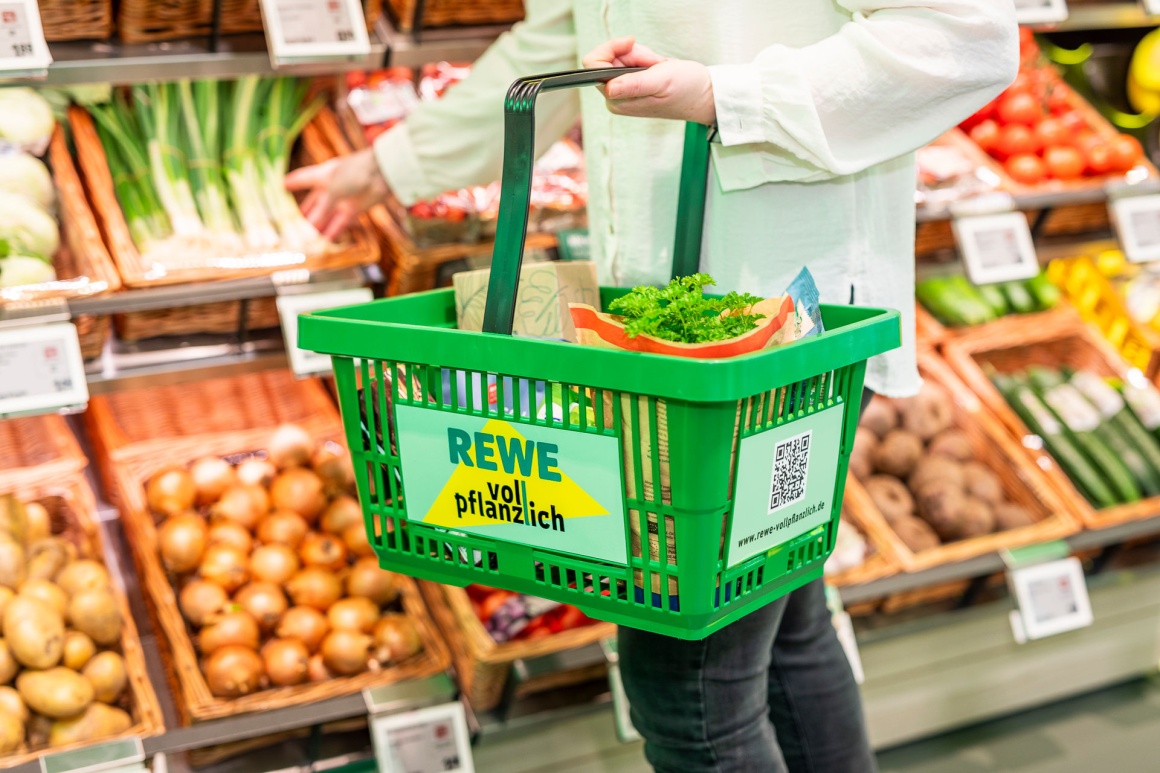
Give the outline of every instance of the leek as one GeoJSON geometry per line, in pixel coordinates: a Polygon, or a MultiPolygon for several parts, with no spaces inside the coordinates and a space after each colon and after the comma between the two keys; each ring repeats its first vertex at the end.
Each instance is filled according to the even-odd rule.
{"type": "Polygon", "coordinates": [[[304,251],[318,247],[321,236],[302,214],[295,199],[285,188],[284,179],[290,160],[290,153],[297,136],[321,106],[318,101],[300,110],[305,96],[305,85],[290,78],[280,77],[273,80],[263,115],[260,150],[258,161],[262,184],[262,193],[267,210],[277,226],[285,246],[290,249],[304,251]]]}
{"type": "Polygon", "coordinates": [[[180,149],[181,142],[178,136],[179,118],[175,86],[171,84],[152,84],[132,87],[138,118],[145,132],[150,169],[154,187],[165,210],[176,235],[201,240],[205,235],[205,228],[200,218],[186,171],[186,161],[180,149]]]}
{"type": "Polygon", "coordinates": [[[220,90],[217,82],[183,80],[176,85],[185,132],[183,139],[197,207],[203,222],[226,251],[236,251],[241,247],[222,174],[220,158],[220,90]]]}
{"type": "Polygon", "coordinates": [[[251,248],[262,250],[275,249],[279,244],[279,236],[268,216],[261,192],[261,180],[257,164],[256,150],[258,122],[257,117],[267,92],[266,84],[257,76],[245,76],[237,81],[233,87],[231,111],[223,157],[226,177],[235,211],[242,226],[244,238],[251,248]]]}

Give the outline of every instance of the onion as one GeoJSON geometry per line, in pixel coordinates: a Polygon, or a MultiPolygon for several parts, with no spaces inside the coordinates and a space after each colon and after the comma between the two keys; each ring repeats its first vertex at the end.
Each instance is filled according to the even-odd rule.
{"type": "Polygon", "coordinates": [[[298,513],[288,510],[280,510],[276,509],[260,521],[257,530],[257,534],[259,541],[265,544],[282,544],[297,549],[309,529],[308,523],[298,513]]]}
{"type": "Polygon", "coordinates": [[[399,583],[397,574],[381,569],[376,558],[362,558],[357,561],[346,578],[346,591],[349,596],[364,597],[381,607],[394,601],[399,596],[399,583]]]}
{"type": "Polygon", "coordinates": [[[297,606],[291,608],[284,613],[277,626],[275,633],[277,637],[285,639],[293,639],[303,642],[310,652],[316,651],[329,630],[329,623],[326,616],[314,608],[303,606],[297,606]]]}
{"type": "Polygon", "coordinates": [[[204,626],[222,612],[229,600],[225,590],[218,585],[201,579],[192,579],[182,589],[179,595],[179,606],[185,618],[193,625],[199,627],[204,626]]]}
{"type": "Polygon", "coordinates": [[[348,552],[344,543],[336,537],[315,532],[307,534],[299,550],[299,555],[304,565],[309,566],[317,566],[335,571],[347,567],[348,552]]]}
{"type": "Polygon", "coordinates": [[[273,482],[270,489],[270,497],[275,509],[286,509],[298,513],[310,523],[314,522],[327,504],[321,478],[313,472],[304,468],[291,468],[280,474],[273,482]]]}
{"type": "Polygon", "coordinates": [[[364,523],[360,523],[349,526],[343,533],[343,540],[352,554],[357,557],[370,557],[375,555],[373,548],[368,540],[368,533],[364,523]]]}
{"type": "Polygon", "coordinates": [[[182,513],[169,517],[161,526],[158,532],[158,543],[163,565],[170,571],[179,574],[191,571],[198,566],[205,552],[207,541],[207,527],[203,518],[195,513],[182,513]]]}
{"type": "Polygon", "coordinates": [[[207,541],[209,545],[221,544],[234,546],[245,554],[249,554],[253,547],[253,539],[249,530],[236,521],[222,520],[215,523],[209,528],[207,541]]]}
{"type": "Polygon", "coordinates": [[[146,486],[147,501],[151,510],[160,514],[172,516],[190,509],[194,503],[196,491],[193,479],[185,469],[170,467],[156,473],[151,477],[146,486]]]}
{"type": "Polygon", "coordinates": [[[277,585],[267,582],[252,582],[241,589],[235,597],[235,601],[240,605],[243,610],[254,618],[263,631],[270,632],[277,624],[279,619],[289,606],[285,596],[282,591],[277,585]]]}
{"type": "Polygon", "coordinates": [[[343,494],[337,497],[329,504],[323,513],[319,523],[320,527],[323,531],[338,535],[343,533],[352,524],[363,524],[363,516],[361,508],[357,500],[351,496],[343,494]]]}
{"type": "Polygon", "coordinates": [[[374,627],[375,658],[382,663],[400,662],[418,653],[422,648],[422,642],[414,625],[404,614],[388,613],[382,617],[374,627]]]}
{"type": "Polygon", "coordinates": [[[229,645],[217,650],[206,662],[204,670],[209,688],[215,696],[229,698],[244,696],[258,689],[264,672],[264,665],[261,657],[252,649],[240,646],[229,645]]]}
{"type": "Polygon", "coordinates": [[[309,434],[299,426],[292,424],[282,424],[275,432],[270,441],[268,450],[270,459],[277,468],[282,469],[305,465],[310,459],[313,442],[309,434]]]}
{"type": "Polygon", "coordinates": [[[327,618],[332,630],[354,630],[369,634],[379,619],[380,610],[376,604],[368,599],[360,597],[341,599],[333,604],[327,612],[327,618]]]}
{"type": "Polygon", "coordinates": [[[277,474],[277,470],[272,463],[265,459],[251,458],[244,461],[236,468],[235,472],[239,483],[246,485],[254,485],[268,488],[277,474]]]}
{"type": "Polygon", "coordinates": [[[311,682],[318,682],[327,681],[333,678],[333,676],[325,664],[321,652],[311,656],[308,662],[308,677],[311,682]]]}
{"type": "Polygon", "coordinates": [[[198,648],[205,655],[211,655],[222,647],[233,645],[245,647],[254,650],[258,649],[260,638],[259,627],[255,619],[249,613],[241,611],[223,613],[207,626],[202,629],[198,635],[198,648]]]}
{"type": "Polygon", "coordinates": [[[264,646],[261,653],[264,661],[265,669],[271,683],[277,686],[288,686],[300,684],[308,679],[308,664],[310,653],[302,642],[292,639],[273,639],[264,646]]]}
{"type": "Polygon", "coordinates": [[[345,449],[336,443],[328,441],[315,452],[311,460],[311,466],[322,479],[326,490],[331,496],[352,492],[355,486],[353,471],[350,458],[345,449]]]}
{"type": "Polygon", "coordinates": [[[248,560],[246,554],[231,545],[214,545],[206,549],[199,570],[202,578],[220,586],[227,591],[231,593],[244,585],[248,578],[248,560]]]}
{"type": "Polygon", "coordinates": [[[288,546],[277,544],[260,546],[255,549],[249,560],[249,567],[251,575],[257,580],[280,585],[288,581],[300,568],[300,563],[297,555],[288,546]]]}
{"type": "Polygon", "coordinates": [[[208,505],[218,500],[228,487],[236,483],[237,477],[232,466],[224,460],[216,457],[205,457],[194,462],[190,468],[190,474],[194,482],[196,493],[196,501],[200,506],[208,505]]]}
{"type": "Polygon", "coordinates": [[[237,522],[247,529],[252,531],[257,525],[259,521],[269,510],[269,497],[262,487],[254,485],[237,484],[226,489],[221,498],[212,508],[212,515],[237,522]]]}
{"type": "Polygon", "coordinates": [[[26,521],[25,542],[30,544],[38,540],[50,537],[52,533],[51,518],[46,508],[38,502],[32,502],[25,506],[26,521]]]}
{"type": "Polygon", "coordinates": [[[348,630],[333,630],[325,637],[320,650],[324,663],[328,670],[336,674],[349,676],[363,672],[368,666],[368,657],[372,641],[371,637],[358,631],[348,630]]]}
{"type": "Polygon", "coordinates": [[[342,587],[338,578],[331,572],[319,567],[308,567],[296,573],[286,584],[286,589],[295,606],[308,606],[324,612],[342,596],[342,587]]]}

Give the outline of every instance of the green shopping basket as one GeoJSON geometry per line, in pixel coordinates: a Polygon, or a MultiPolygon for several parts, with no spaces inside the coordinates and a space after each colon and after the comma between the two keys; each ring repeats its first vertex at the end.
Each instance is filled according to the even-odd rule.
{"type": "MultiPolygon", "coordinates": [[[[299,323],[299,346],[332,356],[338,395],[371,545],[384,568],[453,586],[480,583],[573,604],[595,618],[683,638],[697,640],[817,577],[833,547],[867,359],[900,345],[898,312],[847,306],[822,306],[824,333],[785,346],[725,360],[698,360],[603,349],[510,335],[526,230],[532,164],[535,98],[544,91],[607,81],[624,69],[566,72],[517,81],[508,92],[501,206],[483,332],[457,330],[454,291],[440,290],[303,315],[299,323]]],[[[695,272],[699,256],[708,162],[706,129],[687,127],[673,274],[695,272]]],[[[601,287],[603,308],[627,290],[601,287]]]]}

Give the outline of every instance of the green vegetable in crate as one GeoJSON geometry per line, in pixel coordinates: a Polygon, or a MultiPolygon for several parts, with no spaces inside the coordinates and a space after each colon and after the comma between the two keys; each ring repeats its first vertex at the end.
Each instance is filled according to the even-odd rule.
{"type": "Polygon", "coordinates": [[[1143,457],[1150,470],[1160,479],[1160,443],[1153,437],[1127,405],[1124,396],[1105,380],[1085,370],[1070,374],[1070,383],[1101,411],[1106,421],[1116,428],[1130,447],[1137,453],[1143,457]]]}
{"type": "Polygon", "coordinates": [[[1037,310],[1036,304],[1031,294],[1023,283],[1018,281],[1000,283],[999,288],[1006,299],[1009,310],[1014,313],[1021,314],[1031,313],[1037,310]]]}
{"type": "Polygon", "coordinates": [[[976,288],[979,294],[991,308],[996,317],[1006,315],[1008,311],[1008,303],[1007,298],[998,285],[990,284],[981,285],[976,288]]]}
{"type": "Polygon", "coordinates": [[[1057,306],[1061,298],[1061,291],[1054,283],[1050,281],[1045,273],[1041,272],[1024,283],[1026,288],[1033,297],[1039,310],[1048,310],[1057,306]]]}
{"type": "Polygon", "coordinates": [[[955,326],[965,326],[981,324],[996,319],[996,314],[993,308],[974,285],[961,275],[951,275],[923,280],[916,285],[916,296],[921,303],[944,324],[955,326]]]}

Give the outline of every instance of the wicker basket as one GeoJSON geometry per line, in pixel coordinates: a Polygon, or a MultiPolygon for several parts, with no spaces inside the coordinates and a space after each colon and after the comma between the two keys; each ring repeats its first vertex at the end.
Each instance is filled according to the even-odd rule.
{"type": "Polygon", "coordinates": [[[422,20],[415,20],[416,12],[420,5],[419,0],[389,0],[389,10],[400,30],[409,32],[417,28],[423,28],[465,25],[507,24],[521,20],[524,16],[524,0],[427,0],[423,5],[422,20]]]}
{"type": "MultiPolygon", "coordinates": [[[[121,39],[127,43],[135,43],[203,36],[207,36],[211,33],[213,3],[207,0],[122,0],[119,7],[118,24],[121,39]]],[[[263,28],[259,0],[222,0],[221,27],[224,34],[261,32],[263,28]]]]}
{"type": "Polygon", "coordinates": [[[951,334],[950,330],[943,325],[919,303],[915,302],[916,338],[920,346],[936,347],[940,344],[951,334]]]}
{"type": "Polygon", "coordinates": [[[34,486],[42,482],[58,480],[84,468],[88,462],[64,418],[57,415],[44,415],[0,421],[0,491],[34,486]]]}
{"type": "Polygon", "coordinates": [[[1160,507],[1160,497],[1144,499],[1138,502],[1097,510],[1090,505],[1045,450],[1033,450],[1022,440],[1032,434],[983,372],[981,365],[987,363],[1001,372],[1011,372],[1035,365],[1091,371],[1102,377],[1125,377],[1129,368],[1110,345],[1099,334],[1076,317],[1070,318],[1058,317],[1050,323],[1013,320],[1012,324],[991,330],[984,329],[947,342],[944,355],[966,384],[986,405],[1016,440],[1015,445],[1027,459],[1042,469],[1070,508],[1087,528],[1100,528],[1154,516],[1160,507]]]}
{"type": "MultiPolygon", "coordinates": [[[[54,532],[77,544],[89,544],[95,557],[102,559],[107,565],[114,566],[95,521],[96,501],[81,471],[77,471],[34,482],[8,480],[16,486],[0,483],[0,492],[14,494],[23,501],[39,501],[49,512],[54,532]]],[[[129,737],[146,738],[160,734],[164,730],[161,709],[147,674],[144,654],[127,599],[119,578],[114,574],[113,591],[123,623],[120,653],[124,661],[128,678],[128,686],[122,707],[131,714],[133,725],[123,733],[102,740],[129,737]]],[[[8,767],[34,761],[47,750],[40,748],[0,757],[0,767],[8,767]]],[[[93,742],[87,741],[51,749],[56,752],[86,745],[93,742]]]]}
{"type": "Polygon", "coordinates": [[[45,39],[50,42],[55,42],[86,39],[104,39],[110,37],[113,31],[113,16],[111,0],[39,0],[38,5],[45,39]]]}
{"type": "Polygon", "coordinates": [[[116,333],[121,340],[129,342],[163,336],[181,336],[195,334],[231,334],[243,329],[251,331],[278,327],[281,323],[274,297],[252,299],[245,303],[239,301],[223,302],[113,315],[116,333]]]}
{"type": "Polygon", "coordinates": [[[863,535],[871,549],[870,553],[862,564],[839,573],[825,575],[825,582],[836,587],[862,584],[896,574],[900,571],[901,567],[889,542],[883,539],[880,530],[868,528],[861,514],[862,510],[850,506],[848,495],[843,502],[841,517],[843,522],[848,522],[857,528],[863,535]]]}
{"type": "Polygon", "coordinates": [[[1027,509],[1036,521],[1033,525],[944,544],[916,554],[899,538],[873,503],[865,489],[852,476],[848,482],[847,506],[858,515],[868,530],[884,542],[906,571],[916,571],[942,564],[957,562],[1000,550],[1063,538],[1080,530],[1078,519],[1034,463],[980,403],[945,362],[931,351],[920,351],[918,355],[919,369],[924,380],[937,384],[949,393],[954,402],[955,427],[966,433],[972,447],[974,458],[986,464],[1000,479],[1009,500],[1027,509]]]}
{"type": "MultiPolygon", "coordinates": [[[[462,692],[476,711],[485,711],[495,708],[502,701],[514,661],[545,656],[591,644],[616,635],[616,626],[609,623],[599,623],[566,631],[533,641],[515,641],[499,644],[494,641],[476,615],[466,591],[461,588],[420,581],[422,592],[432,616],[443,633],[449,647],[462,692]]],[[[521,683],[514,693],[516,697],[581,683],[604,676],[605,668],[603,662],[599,666],[564,670],[521,683]]]]}

